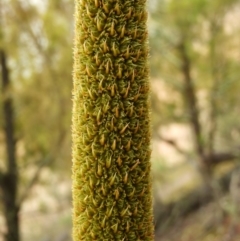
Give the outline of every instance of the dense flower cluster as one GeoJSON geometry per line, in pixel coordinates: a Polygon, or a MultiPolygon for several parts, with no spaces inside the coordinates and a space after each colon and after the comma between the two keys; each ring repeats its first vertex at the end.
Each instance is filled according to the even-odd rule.
{"type": "Polygon", "coordinates": [[[150,172],[150,159],[149,106],[148,100],[149,96],[149,85],[148,52],[146,22],[147,16],[145,8],[145,0],[76,0],[75,17],[76,21],[74,57],[73,124],[73,203],[74,207],[73,214],[73,237],[75,241],[109,240],[130,241],[142,240],[146,241],[153,240],[151,187],[150,172]]]}

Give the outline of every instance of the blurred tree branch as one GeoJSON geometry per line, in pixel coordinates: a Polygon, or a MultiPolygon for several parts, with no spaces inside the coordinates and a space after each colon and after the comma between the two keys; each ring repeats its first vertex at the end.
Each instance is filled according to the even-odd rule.
{"type": "Polygon", "coordinates": [[[188,154],[187,151],[186,151],[179,147],[176,141],[172,139],[166,138],[161,135],[158,133],[154,135],[155,138],[156,136],[159,140],[164,142],[168,144],[174,148],[175,150],[181,154],[186,156],[188,154]]]}
{"type": "MultiPolygon", "coordinates": [[[[238,153],[230,152],[215,153],[213,152],[214,153],[204,155],[204,161],[209,168],[213,167],[221,163],[231,161],[239,156],[238,153]]],[[[158,134],[153,136],[157,137],[160,141],[162,141],[170,145],[178,152],[182,155],[187,156],[189,155],[187,151],[180,148],[175,140],[163,137],[158,133],[158,134]]]]}
{"type": "Polygon", "coordinates": [[[204,151],[202,135],[202,130],[199,118],[199,110],[197,105],[197,101],[196,92],[192,79],[191,74],[191,62],[187,53],[186,45],[186,41],[183,36],[183,38],[177,47],[178,50],[182,61],[182,65],[181,70],[183,75],[184,83],[184,92],[183,94],[189,111],[190,117],[190,121],[192,126],[195,139],[195,143],[197,152],[200,158],[204,161],[204,151]]]}
{"type": "Polygon", "coordinates": [[[43,160],[41,161],[32,177],[22,194],[19,198],[18,203],[19,206],[23,205],[22,204],[27,198],[30,193],[30,192],[34,185],[38,182],[42,169],[46,166],[51,162],[51,158],[48,156],[43,160]]]}
{"type": "Polygon", "coordinates": [[[222,73],[220,72],[224,71],[224,68],[220,70],[219,69],[219,65],[221,61],[224,61],[217,54],[216,43],[223,25],[222,20],[222,18],[218,17],[217,20],[215,16],[210,22],[210,47],[209,45],[210,53],[210,66],[211,70],[212,86],[210,90],[210,99],[209,101],[210,107],[209,122],[210,126],[208,136],[208,151],[209,155],[213,154],[214,150],[214,146],[215,138],[217,131],[217,122],[218,110],[218,106],[216,98],[217,93],[219,84],[222,79],[222,73]]]}

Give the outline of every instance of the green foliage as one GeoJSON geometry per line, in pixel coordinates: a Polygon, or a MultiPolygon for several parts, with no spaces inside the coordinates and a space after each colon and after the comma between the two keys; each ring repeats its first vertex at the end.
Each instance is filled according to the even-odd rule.
{"type": "Polygon", "coordinates": [[[150,173],[150,160],[149,105],[148,99],[149,91],[149,72],[147,64],[148,52],[146,22],[147,16],[144,0],[112,1],[76,1],[76,21],[74,57],[73,126],[73,202],[74,206],[73,215],[73,236],[75,241],[84,240],[153,240],[151,188],[150,173]]]}
{"type": "Polygon", "coordinates": [[[2,88],[0,92],[0,153],[1,171],[6,167],[7,159],[5,153],[5,139],[3,135],[3,118],[2,103],[4,95],[8,95],[13,98],[14,114],[14,133],[17,148],[16,152],[19,177],[17,203],[27,191],[27,196],[31,194],[31,189],[28,185],[33,181],[34,184],[38,181],[41,168],[45,166],[52,167],[56,171],[61,171],[70,178],[71,173],[70,171],[71,161],[66,161],[71,159],[71,138],[69,130],[71,123],[71,107],[72,71],[72,57],[73,21],[73,3],[69,0],[59,0],[56,5],[51,1],[46,1],[39,6],[34,4],[34,1],[25,2],[9,0],[2,0],[1,5],[0,48],[4,50],[8,59],[8,63],[11,85],[8,92],[2,95],[2,88]]]}
{"type": "MultiPolygon", "coordinates": [[[[238,133],[239,125],[237,122],[239,111],[238,105],[239,101],[239,94],[240,85],[238,80],[240,76],[239,69],[239,61],[235,54],[239,48],[239,38],[240,26],[232,21],[230,16],[238,16],[239,1],[234,0],[228,1],[204,1],[200,0],[188,1],[161,0],[155,8],[150,8],[151,14],[150,24],[151,24],[150,38],[151,56],[151,68],[152,76],[164,83],[163,90],[169,94],[169,98],[167,101],[160,99],[161,105],[155,100],[153,107],[153,116],[154,130],[158,130],[161,124],[183,122],[187,124],[192,124],[188,112],[187,103],[183,104],[184,96],[184,81],[182,69],[183,61],[180,55],[179,46],[182,42],[186,48],[186,53],[189,59],[191,80],[195,88],[195,93],[200,115],[200,122],[202,126],[202,141],[206,147],[212,141],[208,139],[212,130],[210,126],[214,126],[215,130],[215,142],[214,146],[218,149],[223,148],[220,146],[233,146],[236,139],[232,138],[231,132],[238,133]]],[[[157,91],[153,90],[153,96],[158,95],[157,91]]]]}

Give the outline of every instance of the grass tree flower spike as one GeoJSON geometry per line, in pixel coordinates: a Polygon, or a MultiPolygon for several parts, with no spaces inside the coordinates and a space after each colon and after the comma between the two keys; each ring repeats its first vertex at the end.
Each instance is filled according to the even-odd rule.
{"type": "Polygon", "coordinates": [[[73,107],[73,207],[73,241],[80,241],[153,241],[153,225],[150,168],[150,134],[149,111],[149,79],[147,30],[146,26],[147,16],[145,0],[75,0],[75,29],[73,107]]]}

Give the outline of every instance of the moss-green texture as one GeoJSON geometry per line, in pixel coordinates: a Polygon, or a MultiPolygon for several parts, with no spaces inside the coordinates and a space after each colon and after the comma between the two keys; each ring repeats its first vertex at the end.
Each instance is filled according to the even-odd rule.
{"type": "Polygon", "coordinates": [[[75,36],[74,59],[73,122],[73,233],[74,241],[110,240],[129,241],[140,240],[144,241],[153,240],[152,207],[150,169],[149,97],[149,84],[148,51],[146,22],[147,17],[145,0],[75,0],[75,36]]]}

